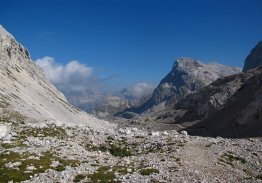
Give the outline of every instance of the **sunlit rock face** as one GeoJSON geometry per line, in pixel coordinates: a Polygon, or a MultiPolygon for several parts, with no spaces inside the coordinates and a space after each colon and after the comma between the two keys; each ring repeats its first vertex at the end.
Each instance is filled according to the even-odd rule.
{"type": "Polygon", "coordinates": [[[133,112],[141,113],[171,98],[172,98],[173,103],[190,93],[197,91],[202,88],[206,86],[219,78],[238,73],[240,72],[240,69],[235,67],[231,67],[216,63],[205,64],[200,61],[189,58],[179,58],[175,62],[171,71],[167,75],[160,83],[156,89],[155,89],[151,98],[141,106],[137,108],[133,109],[133,112]]]}

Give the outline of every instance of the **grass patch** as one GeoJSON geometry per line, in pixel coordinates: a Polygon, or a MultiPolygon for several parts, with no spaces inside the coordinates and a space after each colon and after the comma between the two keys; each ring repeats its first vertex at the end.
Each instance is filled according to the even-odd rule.
{"type": "Polygon", "coordinates": [[[139,172],[141,175],[146,176],[150,175],[154,173],[159,174],[159,170],[154,168],[144,168],[146,169],[141,169],[139,172]]]}
{"type": "Polygon", "coordinates": [[[60,139],[64,139],[67,136],[66,131],[66,130],[60,127],[50,128],[52,127],[46,127],[44,128],[32,128],[24,130],[23,129],[20,133],[20,137],[22,138],[26,138],[30,136],[37,137],[55,137],[60,139]]]}
{"type": "Polygon", "coordinates": [[[87,175],[79,174],[75,176],[73,180],[73,182],[80,182],[80,181],[85,179],[87,177],[85,176],[87,175]]]}
{"type": "Polygon", "coordinates": [[[132,156],[132,154],[131,150],[130,150],[124,145],[120,146],[122,145],[113,145],[111,144],[107,146],[105,145],[95,146],[91,144],[88,144],[85,146],[88,151],[97,151],[108,152],[112,155],[118,157],[125,157],[132,156]]]}
{"type": "Polygon", "coordinates": [[[104,145],[97,146],[90,144],[86,144],[85,148],[87,149],[85,150],[92,151],[96,151],[107,152],[108,151],[108,147],[107,147],[104,145]]]}
{"type": "Polygon", "coordinates": [[[12,123],[14,125],[24,124],[25,118],[24,116],[23,116],[19,113],[15,111],[11,111],[13,112],[4,109],[4,113],[0,115],[0,122],[5,123],[12,123]]]}
{"type": "Polygon", "coordinates": [[[132,154],[130,150],[125,147],[123,147],[112,145],[109,150],[110,153],[114,156],[121,157],[125,157],[132,156],[132,154]]]}
{"type": "Polygon", "coordinates": [[[5,149],[9,149],[17,147],[21,147],[21,148],[25,147],[29,147],[27,145],[23,143],[23,141],[19,139],[19,140],[12,141],[11,143],[1,143],[0,146],[5,149]]]}
{"type": "Polygon", "coordinates": [[[20,154],[16,152],[10,151],[6,151],[0,154],[0,178],[1,182],[6,182],[10,181],[19,182],[27,180],[29,180],[31,175],[32,176],[35,174],[43,173],[48,169],[53,169],[57,171],[64,171],[66,166],[71,166],[72,164],[81,163],[77,160],[66,160],[56,156],[56,155],[49,151],[43,153],[39,158],[40,159],[27,159],[31,156],[33,156],[37,157],[37,155],[35,154],[26,153],[20,154]],[[15,162],[20,162],[20,166],[19,164],[15,169],[13,168],[9,168],[4,165],[7,163],[13,163],[15,162]],[[59,161],[60,165],[56,167],[51,166],[53,161],[59,161]],[[36,168],[35,169],[30,171],[26,171],[28,166],[32,166],[36,168]]]}
{"type": "Polygon", "coordinates": [[[115,173],[110,167],[104,166],[99,168],[98,168],[96,172],[92,174],[89,174],[88,177],[90,180],[90,182],[95,183],[118,183],[120,182],[116,180],[116,177],[114,173],[115,173]]]}
{"type": "Polygon", "coordinates": [[[242,164],[246,164],[246,160],[243,158],[236,155],[231,152],[227,152],[229,153],[224,153],[218,160],[224,163],[232,166],[232,167],[234,166],[234,162],[237,161],[241,162],[242,164]]]}

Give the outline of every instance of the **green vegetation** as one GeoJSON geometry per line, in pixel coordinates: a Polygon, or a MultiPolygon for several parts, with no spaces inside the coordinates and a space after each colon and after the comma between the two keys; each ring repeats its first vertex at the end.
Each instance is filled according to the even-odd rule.
{"type": "MultiPolygon", "coordinates": [[[[123,166],[113,166],[115,167],[101,166],[103,167],[99,167],[95,173],[87,175],[87,178],[88,176],[90,182],[95,183],[112,183],[116,183],[121,182],[117,180],[115,174],[117,173],[121,175],[124,175],[128,173],[127,167],[123,166]]],[[[85,178],[84,175],[81,175],[80,178],[85,178]]],[[[133,169],[131,170],[133,171],[129,173],[131,173],[135,170],[133,169]]]]}
{"type": "Polygon", "coordinates": [[[132,154],[130,150],[125,147],[121,148],[123,147],[112,145],[109,150],[109,151],[113,156],[124,157],[132,156],[132,154]]]}
{"type": "Polygon", "coordinates": [[[12,141],[9,143],[1,143],[0,146],[5,149],[9,149],[17,147],[27,147],[26,143],[25,145],[23,141],[24,140],[19,139],[19,140],[12,141]]]}
{"type": "Polygon", "coordinates": [[[85,179],[86,177],[86,175],[80,174],[78,174],[78,176],[77,174],[73,180],[73,182],[80,182],[80,181],[85,179]]]}
{"type": "Polygon", "coordinates": [[[11,151],[6,151],[0,154],[0,178],[1,182],[7,182],[12,180],[15,182],[19,182],[24,181],[30,179],[30,176],[32,176],[35,174],[42,173],[46,171],[48,169],[53,169],[57,171],[61,171],[65,170],[65,167],[75,165],[81,163],[77,160],[68,160],[58,157],[54,154],[52,152],[48,151],[42,154],[39,158],[39,159],[30,158],[30,156],[34,156],[37,157],[37,155],[28,153],[28,152],[21,154],[11,151]],[[18,162],[17,168],[9,168],[4,164],[11,163],[15,163],[18,162]],[[60,164],[56,167],[51,167],[52,161],[59,161],[60,164]],[[30,171],[26,168],[30,166],[32,166],[36,169],[30,171]]]}
{"type": "Polygon", "coordinates": [[[154,168],[144,168],[146,169],[141,169],[139,172],[141,175],[146,176],[150,175],[154,173],[159,174],[159,170],[154,168]]]}
{"type": "Polygon", "coordinates": [[[85,146],[88,151],[95,151],[110,152],[111,155],[119,157],[125,157],[132,156],[132,152],[125,146],[127,145],[114,145],[110,144],[107,146],[105,145],[95,146],[91,144],[88,144],[85,146]]]}
{"type": "Polygon", "coordinates": [[[26,138],[30,136],[37,137],[55,137],[61,139],[62,139],[66,138],[67,134],[66,135],[66,130],[60,127],[56,127],[52,128],[50,127],[46,127],[44,128],[32,128],[24,130],[23,129],[20,133],[20,137],[22,138],[26,138]]]}
{"type": "Polygon", "coordinates": [[[243,164],[247,163],[245,162],[247,161],[243,158],[236,155],[231,152],[226,152],[228,153],[224,153],[219,159],[219,161],[223,162],[224,163],[232,166],[232,167],[234,166],[234,162],[237,161],[241,162],[243,164]]]}
{"type": "Polygon", "coordinates": [[[20,113],[14,111],[10,112],[11,111],[4,110],[4,114],[1,114],[0,117],[0,122],[5,123],[12,123],[13,125],[24,124],[25,119],[24,115],[23,117],[20,113]]]}
{"type": "Polygon", "coordinates": [[[98,169],[95,173],[88,175],[88,177],[90,180],[90,182],[95,183],[117,183],[120,181],[116,181],[116,177],[114,173],[116,172],[112,171],[110,167],[104,166],[99,168],[98,169]]]}
{"type": "Polygon", "coordinates": [[[85,150],[92,151],[99,151],[104,152],[108,151],[108,147],[104,146],[106,145],[95,146],[91,144],[86,144],[85,148],[87,149],[85,150]]]}
{"type": "Polygon", "coordinates": [[[111,141],[115,139],[111,136],[109,136],[108,135],[107,140],[111,141]]]}

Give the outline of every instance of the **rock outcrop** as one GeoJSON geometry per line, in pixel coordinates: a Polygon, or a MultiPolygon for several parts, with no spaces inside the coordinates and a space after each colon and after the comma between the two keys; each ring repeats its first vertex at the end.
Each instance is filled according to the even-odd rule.
{"type": "Polygon", "coordinates": [[[170,73],[162,80],[158,86],[154,91],[152,97],[141,106],[137,108],[132,108],[128,110],[133,112],[142,113],[156,105],[157,105],[164,101],[172,99],[172,104],[185,96],[202,88],[219,78],[238,73],[241,72],[239,68],[225,66],[217,63],[213,63],[205,64],[199,61],[195,60],[191,58],[179,58],[175,63],[170,73]]]}
{"type": "Polygon", "coordinates": [[[246,137],[261,136],[262,134],[261,127],[262,129],[262,99],[262,87],[261,83],[262,79],[262,66],[244,73],[237,74],[219,79],[195,93],[189,95],[175,103],[170,103],[165,110],[151,116],[152,120],[161,123],[168,123],[180,125],[180,129],[187,129],[191,134],[198,135],[233,137],[246,137]]]}
{"type": "Polygon", "coordinates": [[[257,67],[262,66],[262,41],[260,41],[251,51],[247,58],[246,58],[243,70],[243,72],[245,72],[251,69],[253,69],[257,67]]]}
{"type": "MultiPolygon", "coordinates": [[[[228,95],[227,100],[223,101],[217,111],[213,113],[207,117],[199,123],[193,126],[191,129],[205,128],[207,132],[207,135],[229,137],[253,137],[262,136],[262,72],[262,66],[257,68],[249,71],[243,75],[237,75],[233,78],[236,85],[231,85],[229,88],[236,91],[228,95]]],[[[227,92],[225,91],[220,94],[216,93],[218,96],[219,94],[221,99],[227,92]]]]}

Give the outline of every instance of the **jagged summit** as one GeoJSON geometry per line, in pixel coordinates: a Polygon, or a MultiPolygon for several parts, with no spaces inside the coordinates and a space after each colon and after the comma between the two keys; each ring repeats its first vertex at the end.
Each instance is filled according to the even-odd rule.
{"type": "Polygon", "coordinates": [[[0,38],[3,39],[10,38],[14,39],[13,35],[11,34],[0,24],[0,38]]]}
{"type": "Polygon", "coordinates": [[[251,51],[249,55],[247,57],[245,61],[245,66],[244,64],[243,72],[245,72],[251,69],[253,69],[257,67],[262,66],[262,41],[260,41],[251,51]]]}
{"type": "Polygon", "coordinates": [[[196,60],[192,58],[185,57],[181,57],[176,60],[174,64],[172,69],[166,77],[162,79],[162,80],[158,86],[154,91],[152,97],[145,103],[141,106],[137,108],[131,108],[130,110],[133,112],[142,113],[156,105],[166,101],[168,99],[172,98],[173,102],[183,97],[188,94],[196,91],[206,86],[217,79],[226,76],[234,74],[241,72],[240,68],[225,66],[224,65],[215,63],[205,64],[203,62],[196,60]]]}
{"type": "Polygon", "coordinates": [[[30,65],[29,69],[31,69],[31,67],[35,67],[29,62],[32,62],[31,59],[29,52],[26,48],[16,41],[13,35],[8,32],[7,31],[3,26],[0,26],[0,56],[3,58],[2,63],[3,64],[14,64],[19,65],[19,66],[24,68],[28,68],[28,65],[30,65]]]}

